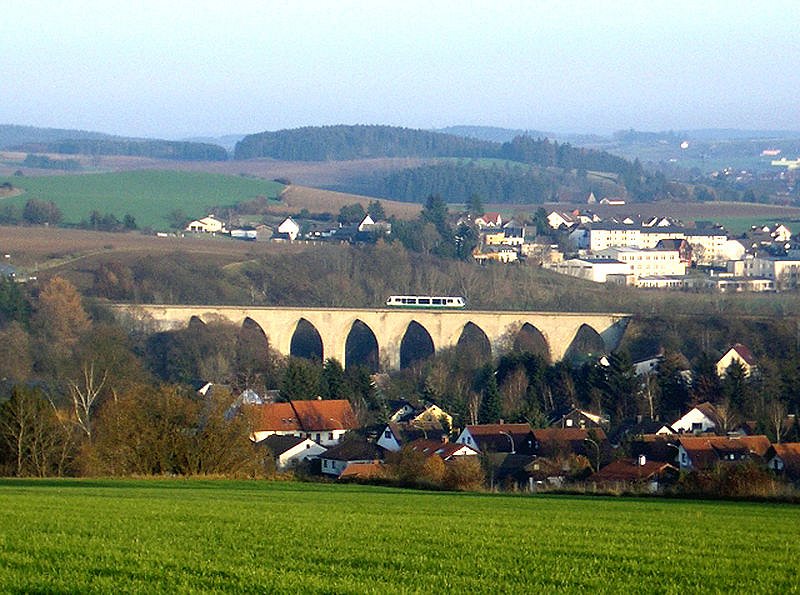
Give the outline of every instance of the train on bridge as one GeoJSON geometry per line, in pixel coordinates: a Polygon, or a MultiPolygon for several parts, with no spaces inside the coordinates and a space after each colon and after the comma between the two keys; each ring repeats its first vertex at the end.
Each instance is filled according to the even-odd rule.
{"type": "Polygon", "coordinates": [[[454,309],[464,309],[467,303],[463,297],[451,296],[417,296],[393,295],[386,300],[386,307],[411,308],[454,309]]]}

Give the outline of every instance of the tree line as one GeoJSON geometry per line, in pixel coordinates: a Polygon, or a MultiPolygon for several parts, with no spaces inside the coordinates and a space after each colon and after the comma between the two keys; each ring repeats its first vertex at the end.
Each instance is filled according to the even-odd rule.
{"type": "MultiPolygon", "coordinates": [[[[27,142],[15,147],[15,150],[37,153],[52,153],[70,155],[112,155],[146,157],[158,159],[169,159],[187,161],[224,161],[228,159],[228,153],[224,148],[214,144],[182,141],[123,139],[107,139],[72,139],[43,142],[27,142]]],[[[42,159],[49,158],[36,155],[28,155],[33,160],[25,165],[32,167],[55,167],[42,159]]],[[[61,159],[55,163],[60,164],[61,159]]]]}

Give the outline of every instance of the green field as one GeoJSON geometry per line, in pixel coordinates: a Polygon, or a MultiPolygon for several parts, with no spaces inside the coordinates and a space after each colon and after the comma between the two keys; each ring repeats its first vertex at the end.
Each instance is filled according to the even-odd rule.
{"type": "Polygon", "coordinates": [[[209,207],[231,205],[260,196],[275,198],[283,188],[281,184],[261,179],[229,175],[193,172],[145,170],[139,171],[95,174],[0,178],[0,183],[7,182],[26,191],[21,195],[1,200],[3,204],[15,204],[21,208],[29,198],[55,202],[63,213],[65,223],[75,224],[87,219],[92,210],[96,210],[102,214],[111,213],[121,220],[128,213],[134,216],[139,227],[150,227],[156,229],[168,229],[169,213],[181,209],[188,217],[197,218],[207,215],[209,207]]]}
{"type": "Polygon", "coordinates": [[[4,592],[168,592],[207,591],[308,593],[418,592],[525,593],[543,591],[626,592],[735,592],[786,593],[798,591],[800,507],[791,505],[549,496],[482,495],[419,492],[370,487],[288,483],[179,480],[138,481],[38,480],[0,480],[0,506],[5,512],[0,528],[0,589],[4,592]]]}

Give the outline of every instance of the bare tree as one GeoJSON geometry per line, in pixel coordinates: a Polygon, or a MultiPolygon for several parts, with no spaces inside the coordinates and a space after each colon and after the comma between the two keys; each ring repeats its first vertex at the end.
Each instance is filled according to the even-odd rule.
{"type": "Polygon", "coordinates": [[[766,407],[766,419],[768,426],[774,433],[776,442],[780,443],[785,435],[787,429],[785,425],[787,414],[787,407],[783,402],[777,399],[772,399],[766,407]]]}
{"type": "Polygon", "coordinates": [[[72,399],[76,422],[86,435],[91,439],[92,431],[92,413],[106,383],[109,370],[105,370],[100,378],[95,374],[95,365],[93,361],[82,366],[82,384],[69,380],[70,395],[72,399]]]}

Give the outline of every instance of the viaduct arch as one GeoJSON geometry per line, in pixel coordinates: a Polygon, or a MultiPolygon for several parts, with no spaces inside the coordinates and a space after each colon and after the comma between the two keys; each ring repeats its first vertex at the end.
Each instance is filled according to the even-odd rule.
{"type": "Polygon", "coordinates": [[[147,324],[156,330],[170,330],[186,327],[192,318],[203,321],[224,320],[240,326],[247,320],[258,325],[268,338],[271,346],[285,356],[298,350],[296,331],[304,327],[306,334],[317,334],[321,343],[322,358],[335,358],[345,366],[357,350],[352,344],[351,333],[355,331],[377,344],[377,354],[358,355],[375,361],[368,365],[373,368],[398,369],[401,364],[401,346],[410,328],[420,327],[429,334],[434,353],[444,348],[457,346],[466,330],[474,334],[483,333],[494,355],[503,347],[512,348],[521,330],[533,333],[554,362],[563,359],[578,336],[590,329],[607,352],[615,349],[622,338],[630,316],[618,313],[566,313],[519,311],[438,310],[272,307],[206,306],[184,305],[138,305],[116,304],[112,306],[118,317],[147,324]]]}

